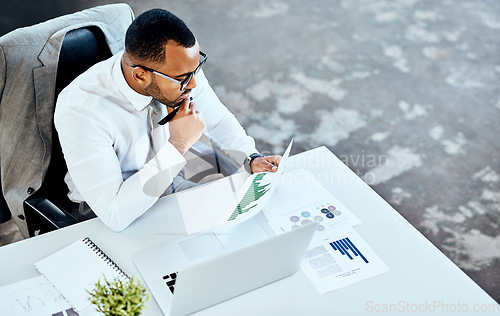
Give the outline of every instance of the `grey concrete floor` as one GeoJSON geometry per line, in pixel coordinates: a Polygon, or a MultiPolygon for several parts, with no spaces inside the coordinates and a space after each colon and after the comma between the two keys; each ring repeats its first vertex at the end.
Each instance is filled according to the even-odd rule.
{"type": "MultiPolygon", "coordinates": [[[[235,0],[185,1],[134,0],[128,2],[137,15],[150,8],[159,7],[171,10],[185,21],[197,36],[203,50],[210,55],[205,72],[222,101],[232,110],[262,151],[281,153],[291,137],[295,137],[294,153],[325,145],[340,158],[422,233],[496,300],[500,302],[500,162],[499,154],[500,108],[500,1],[490,0],[333,0],[313,0],[305,2],[296,0],[235,0]]],[[[114,1],[83,0],[65,1],[7,1],[0,15],[0,34],[62,14],[114,1]]],[[[8,224],[0,226],[2,241],[16,233],[6,234],[8,224]]]]}

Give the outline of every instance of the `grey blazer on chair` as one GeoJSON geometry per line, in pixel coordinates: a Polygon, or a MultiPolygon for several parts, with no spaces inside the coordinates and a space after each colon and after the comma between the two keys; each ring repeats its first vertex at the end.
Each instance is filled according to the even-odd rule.
{"type": "Polygon", "coordinates": [[[28,237],[28,229],[24,219],[23,202],[40,188],[48,167],[51,156],[55,89],[58,57],[64,35],[71,30],[88,26],[96,26],[102,30],[112,54],[123,50],[125,32],[135,16],[128,4],[111,4],[88,9],[72,14],[59,17],[36,25],[15,30],[0,38],[0,179],[3,194],[14,219],[21,230],[23,236],[28,237]]]}

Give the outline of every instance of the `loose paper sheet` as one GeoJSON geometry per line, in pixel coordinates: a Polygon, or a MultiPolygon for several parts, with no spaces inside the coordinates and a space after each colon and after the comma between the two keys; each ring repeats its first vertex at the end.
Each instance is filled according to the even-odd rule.
{"type": "Polygon", "coordinates": [[[308,250],[304,261],[301,266],[302,269],[314,285],[321,295],[328,292],[360,281],[380,274],[389,270],[383,262],[352,227],[343,226],[340,228],[332,229],[326,234],[318,235],[322,238],[314,238],[308,250]]]}
{"type": "Polygon", "coordinates": [[[289,230],[312,221],[319,222],[318,230],[323,231],[345,224],[351,227],[361,223],[361,221],[344,205],[324,188],[314,177],[311,173],[303,169],[299,169],[285,174],[279,179],[278,187],[272,199],[265,207],[263,211],[270,222],[271,226],[279,228],[278,233],[289,230]]]}
{"type": "Polygon", "coordinates": [[[276,172],[272,172],[258,173],[250,175],[246,173],[241,173],[212,182],[209,184],[176,193],[177,199],[183,218],[187,233],[193,234],[220,226],[228,227],[243,222],[257,214],[270,200],[283,173],[293,142],[293,138],[283,156],[276,172]]]}
{"type": "Polygon", "coordinates": [[[26,280],[0,287],[0,298],[1,314],[4,316],[38,316],[42,315],[59,316],[78,316],[99,315],[98,312],[92,309],[85,313],[77,313],[64,298],[61,294],[44,276],[40,275],[26,280]]]}
{"type": "Polygon", "coordinates": [[[232,225],[240,223],[254,216],[264,208],[270,201],[274,193],[286,166],[287,160],[289,156],[293,142],[293,138],[282,157],[276,172],[257,173],[248,178],[243,186],[238,193],[238,203],[235,203],[222,218],[220,225],[232,225]]]}
{"type": "Polygon", "coordinates": [[[271,202],[263,210],[271,227],[277,234],[294,229],[313,221],[318,223],[318,227],[301,267],[320,294],[322,294],[358,282],[362,280],[388,271],[387,267],[356,231],[352,227],[362,222],[344,205],[318,183],[313,175],[302,169],[300,169],[283,175],[271,202]]]}

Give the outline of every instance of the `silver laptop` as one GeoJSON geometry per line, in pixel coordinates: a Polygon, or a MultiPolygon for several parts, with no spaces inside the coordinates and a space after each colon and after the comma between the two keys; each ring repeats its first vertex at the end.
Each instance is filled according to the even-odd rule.
{"type": "Polygon", "coordinates": [[[134,255],[133,260],[161,309],[164,314],[169,316],[184,315],[193,313],[291,275],[297,271],[315,231],[317,223],[312,223],[295,230],[271,237],[262,228],[253,218],[228,231],[202,234],[159,245],[134,255]]]}

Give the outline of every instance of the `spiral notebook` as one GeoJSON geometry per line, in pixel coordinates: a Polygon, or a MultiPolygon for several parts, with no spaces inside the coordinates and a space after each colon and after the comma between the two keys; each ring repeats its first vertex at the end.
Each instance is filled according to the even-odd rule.
{"type": "Polygon", "coordinates": [[[91,291],[94,287],[95,283],[104,276],[110,281],[116,278],[126,280],[130,278],[119,268],[117,264],[102,251],[90,238],[86,237],[77,241],[49,256],[35,263],[36,267],[63,296],[76,311],[79,312],[91,306],[89,299],[89,295],[86,290],[91,291]]]}

